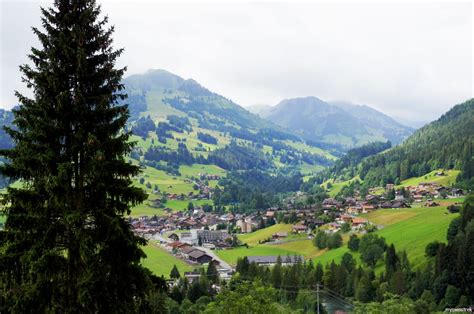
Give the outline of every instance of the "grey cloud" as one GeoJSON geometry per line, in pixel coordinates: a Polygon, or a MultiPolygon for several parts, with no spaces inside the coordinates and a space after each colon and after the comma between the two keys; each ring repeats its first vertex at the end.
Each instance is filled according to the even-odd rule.
{"type": "MultiPolygon", "coordinates": [[[[367,104],[411,124],[434,119],[455,104],[472,97],[472,8],[470,3],[369,4],[279,3],[241,3],[121,2],[105,1],[102,7],[116,26],[115,45],[127,49],[120,63],[128,66],[129,74],[139,73],[151,68],[163,68],[187,78],[192,77],[210,89],[232,99],[241,105],[274,104],[284,98],[313,95],[326,100],[342,99],[356,103],[367,104]]],[[[37,2],[29,2],[19,6],[5,1],[2,5],[1,65],[2,69],[1,100],[2,107],[9,107],[14,100],[11,96],[11,89],[21,89],[17,65],[25,61],[27,50],[34,42],[29,26],[39,24],[37,2]]]]}

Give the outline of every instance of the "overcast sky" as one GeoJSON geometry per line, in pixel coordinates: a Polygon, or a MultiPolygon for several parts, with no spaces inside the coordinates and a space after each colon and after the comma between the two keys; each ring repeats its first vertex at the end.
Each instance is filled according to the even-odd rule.
{"type": "MultiPolygon", "coordinates": [[[[116,26],[115,45],[126,49],[119,65],[128,65],[128,75],[143,72],[150,68],[165,69],[186,78],[193,78],[209,89],[225,96],[244,106],[263,104],[273,105],[286,98],[313,95],[325,100],[342,100],[369,105],[411,125],[433,120],[454,105],[471,98],[473,93],[472,32],[472,6],[471,2],[412,4],[408,2],[396,4],[378,3],[294,3],[261,1],[257,2],[214,2],[100,1],[103,5],[103,10],[116,26]]],[[[32,45],[38,45],[30,27],[39,25],[39,1],[9,1],[1,0],[1,48],[0,107],[9,108],[16,103],[12,90],[25,91],[17,66],[28,61],[26,55],[32,45]]]]}

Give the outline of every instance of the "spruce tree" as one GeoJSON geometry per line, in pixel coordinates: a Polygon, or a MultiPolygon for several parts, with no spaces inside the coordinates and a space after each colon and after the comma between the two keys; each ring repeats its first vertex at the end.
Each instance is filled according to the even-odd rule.
{"type": "Polygon", "coordinates": [[[219,279],[219,275],[215,262],[211,261],[208,265],[208,267],[206,273],[208,280],[212,283],[218,283],[219,279]]]}
{"type": "Polygon", "coordinates": [[[176,265],[175,264],[170,272],[170,278],[174,279],[178,279],[180,278],[180,274],[178,269],[176,265]]]}
{"type": "Polygon", "coordinates": [[[125,68],[116,68],[116,60],[124,50],[112,48],[113,26],[109,28],[107,17],[102,17],[100,7],[94,0],[56,0],[52,8],[41,10],[43,30],[32,28],[41,43],[41,48],[32,48],[29,56],[33,65],[22,65],[23,80],[33,92],[31,99],[16,92],[20,105],[14,112],[14,128],[7,129],[16,147],[0,152],[8,160],[1,168],[1,174],[23,183],[19,188],[9,187],[3,201],[7,218],[1,237],[0,270],[1,312],[133,312],[144,297],[150,284],[148,273],[139,263],[145,255],[139,246],[146,242],[133,234],[124,215],[130,214],[130,207],[145,200],[146,194],[140,189],[132,187],[131,177],[138,174],[139,168],[126,162],[124,156],[130,152],[133,145],[129,142],[129,135],[123,129],[129,115],[121,82],[125,68]]]}

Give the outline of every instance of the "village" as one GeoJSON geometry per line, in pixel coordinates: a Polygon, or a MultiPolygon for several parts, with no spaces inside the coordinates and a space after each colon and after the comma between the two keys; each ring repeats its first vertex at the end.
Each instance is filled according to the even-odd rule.
{"type": "MultiPolygon", "coordinates": [[[[436,183],[421,183],[416,186],[410,186],[396,190],[394,185],[389,184],[384,188],[373,188],[362,199],[356,191],[354,197],[336,198],[326,198],[320,204],[304,205],[297,205],[296,200],[304,196],[303,192],[298,192],[281,207],[273,207],[247,215],[229,212],[221,214],[206,211],[200,206],[185,211],[167,212],[166,216],[144,216],[136,218],[130,218],[130,223],[135,233],[149,240],[155,240],[160,246],[174,256],[189,264],[198,266],[210,263],[214,263],[221,279],[229,279],[232,275],[234,269],[212,252],[216,250],[225,250],[247,245],[238,241],[237,234],[250,233],[277,223],[284,223],[291,224],[291,232],[277,232],[264,242],[269,244],[285,242],[292,235],[297,235],[309,238],[313,238],[315,230],[319,229],[327,233],[334,233],[340,231],[344,226],[353,232],[363,233],[378,227],[373,225],[366,219],[358,216],[383,208],[409,208],[413,205],[428,207],[439,206],[442,198],[453,198],[462,196],[464,192],[459,189],[446,187],[436,183]]],[[[271,266],[277,262],[277,256],[247,256],[248,260],[261,265],[271,266]]],[[[199,277],[199,272],[190,272],[183,274],[191,281],[199,277]]],[[[285,264],[291,264],[298,260],[296,256],[285,260],[285,264]]]]}

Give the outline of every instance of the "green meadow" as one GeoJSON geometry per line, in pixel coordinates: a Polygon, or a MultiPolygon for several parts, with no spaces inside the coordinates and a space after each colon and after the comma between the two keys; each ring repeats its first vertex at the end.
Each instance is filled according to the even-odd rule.
{"type": "Polygon", "coordinates": [[[357,176],[353,178],[352,179],[340,182],[336,182],[332,179],[328,180],[325,182],[321,184],[321,186],[327,189],[328,182],[329,184],[330,182],[332,186],[331,187],[329,190],[331,190],[327,193],[331,196],[329,197],[334,197],[341,191],[343,187],[348,185],[353,182],[357,180],[362,181],[359,176],[357,176]]]}
{"type": "MultiPolygon", "coordinates": [[[[446,232],[451,220],[458,216],[458,214],[449,214],[444,206],[427,208],[419,207],[404,209],[382,209],[363,216],[381,228],[375,233],[385,238],[388,244],[394,244],[397,251],[406,250],[413,266],[417,268],[426,262],[424,255],[426,245],[433,241],[446,242],[446,232]]],[[[311,240],[304,239],[278,244],[259,244],[258,241],[265,239],[277,232],[291,230],[291,225],[279,224],[247,234],[239,235],[239,239],[248,244],[249,248],[240,248],[216,252],[220,257],[231,264],[235,263],[239,257],[257,255],[277,255],[298,254],[302,255],[316,263],[320,262],[324,265],[333,261],[339,262],[344,254],[349,251],[346,245],[348,236],[344,235],[344,245],[338,249],[328,250],[320,250],[315,247],[311,240]]],[[[359,253],[351,253],[358,259],[359,253]]]]}
{"type": "Polygon", "coordinates": [[[190,166],[188,165],[181,165],[179,168],[179,172],[180,172],[182,176],[189,177],[198,177],[200,173],[201,174],[217,175],[221,176],[225,176],[226,172],[226,171],[218,166],[214,165],[194,164],[190,166]]]}
{"type": "Polygon", "coordinates": [[[258,230],[254,232],[245,234],[241,234],[238,236],[239,240],[252,246],[253,245],[257,245],[259,242],[272,237],[272,235],[278,232],[291,232],[292,228],[292,224],[275,224],[275,225],[262,229],[258,230]]]}
{"type": "Polygon", "coordinates": [[[402,181],[398,188],[412,186],[416,186],[423,182],[431,182],[440,184],[444,186],[450,186],[455,183],[456,179],[460,172],[459,170],[447,170],[440,169],[432,171],[424,176],[410,178],[402,181]],[[445,176],[435,176],[439,172],[444,172],[445,176]]]}
{"type": "MultiPolygon", "coordinates": [[[[380,236],[385,238],[388,244],[394,244],[397,251],[405,250],[408,254],[410,261],[414,267],[422,266],[426,261],[424,256],[426,245],[433,241],[446,242],[446,233],[450,222],[460,214],[448,214],[445,206],[427,208],[423,207],[404,209],[382,209],[366,215],[364,215],[368,220],[378,224],[384,224],[384,227],[375,232],[380,236]]],[[[347,245],[337,249],[328,251],[313,259],[314,262],[321,262],[323,265],[334,260],[338,263],[344,253],[349,252],[347,245]]],[[[359,254],[355,254],[357,258],[359,254]]]]}
{"type": "Polygon", "coordinates": [[[293,250],[287,250],[276,247],[278,246],[266,245],[257,245],[259,246],[249,247],[250,248],[240,247],[235,249],[225,250],[220,250],[214,251],[218,256],[231,265],[235,265],[239,257],[250,256],[275,256],[279,255],[283,257],[289,255],[301,254],[293,250]]]}
{"type": "Polygon", "coordinates": [[[185,271],[192,271],[195,267],[190,265],[179,259],[175,257],[165,250],[159,247],[151,241],[147,245],[142,248],[147,256],[147,258],[142,261],[142,264],[149,269],[156,275],[161,276],[168,278],[171,270],[175,264],[176,265],[182,276],[185,271]]]}

